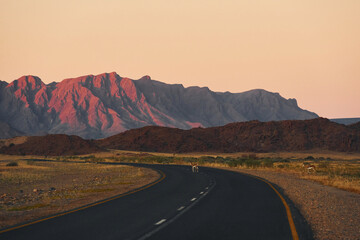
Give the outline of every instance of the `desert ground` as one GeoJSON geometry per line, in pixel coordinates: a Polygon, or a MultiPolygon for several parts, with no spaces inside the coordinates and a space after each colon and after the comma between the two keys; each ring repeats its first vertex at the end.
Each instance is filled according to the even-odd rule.
{"type": "Polygon", "coordinates": [[[226,154],[208,153],[174,154],[111,150],[107,152],[76,156],[46,157],[55,162],[32,162],[32,158],[45,158],[38,156],[0,156],[1,185],[0,190],[3,194],[0,199],[1,227],[18,223],[17,219],[28,220],[53,213],[70,209],[111,196],[125,192],[155,180],[158,176],[156,172],[147,169],[124,166],[106,166],[95,163],[104,162],[122,162],[164,164],[182,164],[189,165],[193,162],[197,162],[200,166],[215,167],[235,171],[260,177],[272,182],[293,204],[294,211],[300,211],[312,228],[316,239],[360,239],[360,216],[356,213],[360,212],[360,154],[350,153],[323,152],[237,153],[226,154]],[[19,166],[5,166],[16,161],[19,166]],[[314,169],[307,169],[307,165],[313,165],[314,169]]]}
{"type": "Polygon", "coordinates": [[[26,157],[6,157],[2,156],[0,163],[0,228],[1,228],[46,216],[56,213],[66,211],[110,197],[124,193],[155,181],[159,176],[157,172],[146,168],[141,168],[119,165],[104,165],[93,163],[49,162],[38,162],[26,157]]]}

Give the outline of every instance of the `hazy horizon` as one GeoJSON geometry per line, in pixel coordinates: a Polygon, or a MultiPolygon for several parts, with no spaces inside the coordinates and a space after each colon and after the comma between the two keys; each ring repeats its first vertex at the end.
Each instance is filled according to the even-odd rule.
{"type": "Polygon", "coordinates": [[[300,107],[327,118],[349,118],[360,117],[360,63],[360,1],[353,0],[345,1],[334,0],[304,1],[292,2],[284,0],[269,1],[265,0],[224,1],[216,0],[208,0],[172,2],[163,0],[143,1],[88,0],[84,1],[26,0],[20,1],[0,0],[0,80],[10,82],[24,75],[34,75],[39,77],[46,83],[91,74],[95,75],[107,72],[117,72],[120,76],[138,79],[148,74],[152,79],[171,84],[182,84],[186,87],[191,86],[209,87],[212,91],[227,92],[242,92],[258,88],[277,93],[286,98],[296,98],[300,107]]]}

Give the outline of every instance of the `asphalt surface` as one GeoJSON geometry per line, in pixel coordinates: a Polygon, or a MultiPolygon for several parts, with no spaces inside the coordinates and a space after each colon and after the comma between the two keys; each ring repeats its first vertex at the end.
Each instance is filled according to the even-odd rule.
{"type": "MultiPolygon", "coordinates": [[[[0,239],[27,239],[45,240],[68,239],[141,239],[271,239],[293,239],[284,205],[274,190],[266,183],[258,179],[242,174],[217,169],[201,168],[199,173],[192,173],[190,166],[179,166],[151,165],[151,168],[159,170],[165,175],[165,179],[150,187],[132,194],[78,211],[46,220],[0,234],[0,239]]],[[[300,239],[311,239],[310,234],[302,234],[303,231],[309,231],[307,226],[300,226],[300,239]]]]}

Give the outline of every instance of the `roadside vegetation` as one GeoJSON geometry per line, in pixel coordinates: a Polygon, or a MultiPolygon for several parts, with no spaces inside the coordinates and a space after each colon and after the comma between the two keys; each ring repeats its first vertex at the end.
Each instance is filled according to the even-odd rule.
{"type": "Polygon", "coordinates": [[[105,162],[139,163],[158,164],[172,164],[189,165],[196,162],[201,166],[235,169],[252,169],[279,172],[286,172],[294,174],[301,178],[317,181],[322,184],[335,187],[349,191],[360,193],[360,156],[356,155],[335,153],[329,154],[321,154],[317,153],[313,154],[305,153],[258,153],[216,154],[177,154],[155,153],[135,152],[115,150],[109,153],[101,153],[92,155],[59,157],[55,160],[64,161],[105,162]],[[310,165],[314,165],[312,169],[306,168],[310,165]]]}
{"type": "Polygon", "coordinates": [[[300,178],[312,180],[322,184],[335,187],[349,191],[360,193],[360,155],[333,153],[329,154],[313,153],[249,153],[219,154],[184,154],[152,153],[114,150],[107,152],[85,155],[53,157],[45,156],[14,156],[0,155],[0,228],[54,213],[64,211],[122,193],[147,184],[158,178],[158,174],[148,169],[123,165],[97,164],[104,162],[190,165],[195,162],[202,166],[221,168],[238,171],[244,169],[248,174],[252,170],[260,171],[283,172],[293,174],[300,178]],[[32,161],[32,159],[45,159],[49,161],[32,161]],[[313,165],[314,169],[307,170],[308,165],[313,165]]]}

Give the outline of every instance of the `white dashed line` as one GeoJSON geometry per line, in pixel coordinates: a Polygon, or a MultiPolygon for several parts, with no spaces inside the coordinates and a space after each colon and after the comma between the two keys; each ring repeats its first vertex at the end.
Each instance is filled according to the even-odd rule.
{"type": "Polygon", "coordinates": [[[200,194],[203,194],[205,192],[200,192],[200,194]]]}
{"type": "Polygon", "coordinates": [[[208,187],[204,188],[206,189],[210,188],[208,187]]]}
{"type": "Polygon", "coordinates": [[[165,222],[166,220],[167,219],[163,219],[161,220],[156,223],[155,224],[155,225],[159,225],[165,222]]]}
{"type": "Polygon", "coordinates": [[[137,240],[145,240],[149,238],[158,232],[166,227],[188,211],[194,206],[203,198],[215,187],[216,183],[215,181],[214,184],[207,187],[208,190],[209,188],[209,191],[204,191],[204,192],[199,198],[195,198],[191,199],[192,204],[191,202],[190,204],[186,206],[182,206],[178,208],[178,210],[177,214],[173,217],[169,219],[163,219],[158,222],[155,225],[158,227],[153,227],[155,228],[151,231],[145,234],[137,240]]]}
{"type": "Polygon", "coordinates": [[[185,207],[186,206],[182,206],[176,210],[180,211],[183,210],[185,207]]]}

